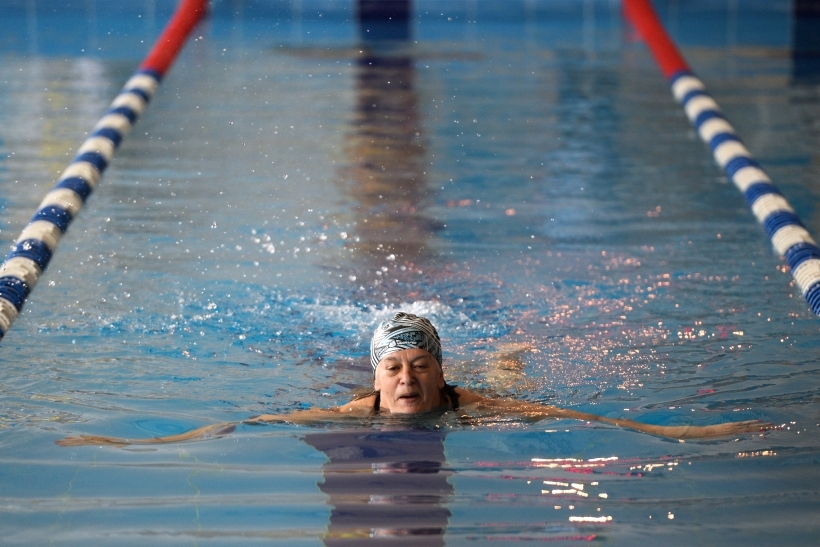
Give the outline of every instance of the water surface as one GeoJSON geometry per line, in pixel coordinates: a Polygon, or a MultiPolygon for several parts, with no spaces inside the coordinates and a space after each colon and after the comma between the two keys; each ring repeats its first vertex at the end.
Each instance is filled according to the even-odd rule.
{"type": "MultiPolygon", "coordinates": [[[[643,45],[621,24],[618,6],[609,2],[523,3],[416,3],[410,41],[362,44],[351,6],[305,1],[288,3],[220,2],[194,36],[68,233],[2,346],[0,381],[0,519],[7,544],[359,544],[481,545],[516,541],[612,545],[807,545],[816,537],[818,498],[818,325],[738,191],[726,181],[688,124],[643,45]],[[443,336],[447,379],[471,389],[664,425],[761,419],[783,426],[764,435],[682,443],[606,426],[567,421],[496,420],[467,426],[448,414],[412,425],[373,421],[320,428],[289,425],[241,426],[229,437],[191,444],[125,448],[58,448],[53,441],[74,434],[149,437],[264,413],[340,404],[372,381],[366,346],[375,324],[399,309],[430,316],[443,336]],[[523,343],[535,348],[501,365],[493,354],[523,343]]],[[[125,11],[95,1],[65,8],[88,32],[62,33],[51,3],[13,2],[0,10],[5,35],[0,66],[0,241],[9,246],[169,17],[171,2],[148,2],[125,11]]],[[[788,4],[669,4],[658,7],[698,74],[812,233],[818,235],[818,87],[795,74],[790,52],[788,4]],[[696,33],[691,21],[710,21],[696,33]]]]}

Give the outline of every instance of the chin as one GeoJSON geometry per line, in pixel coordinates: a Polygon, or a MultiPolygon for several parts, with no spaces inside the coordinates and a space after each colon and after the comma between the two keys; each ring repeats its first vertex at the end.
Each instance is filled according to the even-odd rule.
{"type": "Polygon", "coordinates": [[[391,411],[393,413],[411,414],[420,413],[426,412],[430,410],[426,404],[422,400],[417,402],[407,403],[400,403],[395,406],[391,411]]]}
{"type": "Polygon", "coordinates": [[[414,406],[410,407],[405,406],[401,406],[391,410],[392,413],[397,414],[411,414],[422,413],[426,411],[426,409],[414,406]]]}

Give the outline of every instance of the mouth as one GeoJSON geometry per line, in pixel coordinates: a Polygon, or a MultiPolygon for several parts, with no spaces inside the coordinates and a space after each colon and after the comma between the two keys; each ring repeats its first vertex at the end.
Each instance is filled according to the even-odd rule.
{"type": "Polygon", "coordinates": [[[398,400],[407,403],[414,403],[420,401],[421,397],[420,394],[414,393],[409,394],[405,394],[398,397],[398,400]]]}

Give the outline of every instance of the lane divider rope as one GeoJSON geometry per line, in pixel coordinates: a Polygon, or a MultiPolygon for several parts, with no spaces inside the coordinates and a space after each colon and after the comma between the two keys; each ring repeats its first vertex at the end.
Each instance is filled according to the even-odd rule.
{"type": "Polygon", "coordinates": [[[701,140],[710,147],[716,162],[744,195],[754,215],[769,236],[776,252],[784,257],[803,296],[814,313],[820,316],[820,249],[791,206],[747,149],[713,97],[708,94],[702,81],[696,77],[661,24],[649,0],[623,0],[623,9],[627,18],[645,41],[664,75],[669,80],[674,97],[682,106],[688,118],[696,129],[701,140]]]}
{"type": "Polygon", "coordinates": [[[45,196],[31,220],[15,241],[15,245],[0,267],[0,340],[19,315],[26,300],[49,263],[61,238],[96,186],[122,140],[142,113],[191,32],[206,12],[207,0],[181,0],[173,16],[147,56],[113,101],[104,115],[94,126],[90,135],[80,147],[75,157],[59,178],[54,188],[45,196]]]}

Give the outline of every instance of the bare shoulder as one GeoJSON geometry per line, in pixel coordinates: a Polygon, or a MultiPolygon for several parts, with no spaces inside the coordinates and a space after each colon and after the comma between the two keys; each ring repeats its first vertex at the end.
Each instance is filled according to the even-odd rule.
{"type": "Polygon", "coordinates": [[[479,408],[496,412],[532,415],[534,413],[543,416],[556,416],[561,414],[561,410],[555,407],[538,403],[534,403],[512,399],[505,399],[486,397],[468,390],[456,387],[456,392],[459,396],[459,405],[468,405],[472,404],[479,408]]]}
{"type": "Polygon", "coordinates": [[[357,399],[341,406],[330,408],[321,408],[313,407],[308,409],[295,411],[285,414],[271,415],[267,414],[254,417],[249,422],[268,422],[281,421],[295,423],[303,423],[322,422],[346,415],[355,417],[366,416],[372,413],[372,408],[375,402],[375,396],[368,396],[363,398],[357,399]]]}
{"type": "Polygon", "coordinates": [[[376,398],[376,394],[374,394],[359,398],[349,402],[342,406],[338,407],[338,412],[345,413],[351,412],[360,413],[365,411],[370,412],[374,407],[376,398]]]}
{"type": "Polygon", "coordinates": [[[460,405],[462,405],[489,401],[489,399],[471,391],[458,387],[454,387],[455,391],[458,396],[458,401],[460,405]]]}

